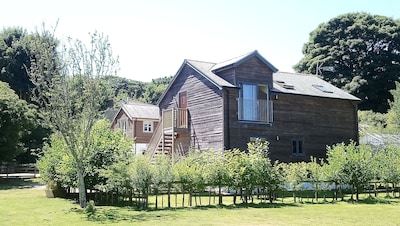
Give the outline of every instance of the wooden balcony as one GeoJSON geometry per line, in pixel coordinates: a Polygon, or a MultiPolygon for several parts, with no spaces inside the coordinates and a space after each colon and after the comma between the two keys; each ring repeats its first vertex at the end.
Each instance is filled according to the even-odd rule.
{"type": "Polygon", "coordinates": [[[175,146],[175,141],[179,133],[188,133],[189,129],[189,114],[187,109],[175,108],[171,109],[167,109],[162,111],[162,117],[158,126],[155,130],[145,153],[148,155],[150,162],[155,163],[155,155],[167,155],[174,156],[184,154],[179,151],[179,148],[175,146]]]}
{"type": "Polygon", "coordinates": [[[163,110],[162,115],[162,127],[165,132],[165,130],[169,130],[178,131],[183,130],[185,131],[189,129],[189,116],[188,111],[185,107],[185,109],[179,108],[172,108],[174,109],[169,109],[163,110]]]}
{"type": "Polygon", "coordinates": [[[248,99],[238,98],[238,119],[241,121],[248,121],[266,123],[272,123],[273,121],[273,102],[269,100],[259,99],[248,99]]]}

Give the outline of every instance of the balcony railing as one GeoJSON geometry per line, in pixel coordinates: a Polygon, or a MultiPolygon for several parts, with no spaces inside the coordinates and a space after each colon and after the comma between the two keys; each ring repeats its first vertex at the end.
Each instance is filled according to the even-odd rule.
{"type": "Polygon", "coordinates": [[[171,109],[167,109],[163,111],[163,126],[164,130],[167,129],[171,128],[177,129],[175,128],[182,129],[187,129],[188,127],[188,111],[185,107],[185,109],[179,108],[175,108],[171,109]]]}
{"type": "Polygon", "coordinates": [[[248,99],[238,98],[238,119],[242,121],[250,121],[268,123],[272,123],[273,121],[273,105],[272,101],[268,100],[260,99],[248,99]]]}

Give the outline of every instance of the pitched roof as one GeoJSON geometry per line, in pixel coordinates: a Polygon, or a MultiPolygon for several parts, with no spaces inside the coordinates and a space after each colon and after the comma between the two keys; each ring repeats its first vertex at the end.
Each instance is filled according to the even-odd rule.
{"type": "Polygon", "coordinates": [[[264,64],[268,66],[273,72],[277,72],[279,70],[276,68],[269,62],[263,57],[259,54],[257,50],[255,50],[251,52],[238,57],[233,58],[229,60],[216,64],[215,65],[212,69],[212,71],[219,71],[221,70],[239,66],[241,64],[245,62],[249,59],[255,56],[256,57],[261,60],[264,64]]]}
{"type": "Polygon", "coordinates": [[[340,99],[345,99],[357,101],[360,101],[360,99],[348,93],[325,81],[319,78],[315,75],[294,73],[281,72],[277,72],[273,74],[273,86],[272,91],[275,92],[290,94],[294,94],[311,96],[331,98],[340,99]]]}
{"type": "Polygon", "coordinates": [[[205,62],[193,60],[186,60],[186,61],[193,69],[197,71],[209,80],[220,88],[225,87],[235,87],[234,85],[225,80],[219,76],[215,74],[211,71],[214,66],[216,65],[215,63],[205,62]]]}
{"type": "Polygon", "coordinates": [[[159,119],[159,109],[157,106],[150,104],[140,102],[136,101],[133,101],[126,104],[123,104],[119,111],[118,112],[115,116],[113,122],[121,110],[122,111],[124,111],[129,118],[131,120],[135,118],[146,119],[159,119]]]}

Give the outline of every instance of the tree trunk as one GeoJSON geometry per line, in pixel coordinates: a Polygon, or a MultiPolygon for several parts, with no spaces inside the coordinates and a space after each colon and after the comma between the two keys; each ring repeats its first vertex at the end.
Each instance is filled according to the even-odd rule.
{"type": "Polygon", "coordinates": [[[171,195],[170,197],[171,193],[170,195],[171,186],[169,184],[168,186],[168,192],[167,197],[168,201],[167,199],[168,204],[168,208],[171,208],[171,195]]]}
{"type": "Polygon", "coordinates": [[[222,205],[222,196],[221,189],[221,185],[219,185],[218,188],[219,200],[218,204],[221,205],[222,205]]]}
{"type": "Polygon", "coordinates": [[[83,166],[80,166],[82,165],[78,163],[77,171],[78,181],[79,199],[79,203],[81,208],[85,208],[86,206],[86,191],[84,179],[84,173],[83,166]]]}

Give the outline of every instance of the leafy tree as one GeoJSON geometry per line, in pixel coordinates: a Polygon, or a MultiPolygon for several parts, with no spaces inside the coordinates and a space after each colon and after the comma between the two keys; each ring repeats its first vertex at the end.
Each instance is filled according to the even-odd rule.
{"type": "Polygon", "coordinates": [[[30,67],[31,49],[26,44],[29,35],[25,29],[18,27],[13,28],[4,28],[0,34],[0,80],[9,83],[11,88],[16,92],[18,96],[25,100],[29,101],[30,93],[30,89],[32,89],[33,85],[29,78],[29,76],[26,69],[30,67]]]}
{"type": "Polygon", "coordinates": [[[307,167],[309,174],[309,182],[312,184],[315,196],[314,197],[317,202],[318,202],[318,192],[324,189],[327,186],[323,186],[326,184],[327,177],[326,176],[326,166],[322,158],[319,163],[315,157],[311,157],[311,161],[307,163],[307,167]]]}
{"type": "Polygon", "coordinates": [[[144,92],[142,97],[141,98],[142,101],[147,103],[156,104],[158,100],[168,86],[172,79],[172,76],[168,76],[170,77],[164,77],[156,79],[153,79],[152,82],[146,84],[145,88],[145,92],[144,92]]]}
{"type": "Polygon", "coordinates": [[[161,189],[167,189],[167,205],[169,209],[171,206],[171,190],[174,180],[174,175],[172,170],[173,164],[172,160],[173,159],[168,156],[164,155],[161,155],[156,157],[156,164],[152,167],[153,173],[153,182],[154,188],[156,195],[156,208],[158,208],[158,191],[161,189]]]}
{"type": "Polygon", "coordinates": [[[315,73],[321,75],[323,79],[353,94],[361,99],[360,110],[371,110],[378,112],[385,113],[389,107],[387,100],[392,98],[389,91],[395,88],[395,81],[399,81],[400,69],[400,24],[398,20],[378,15],[372,15],[365,13],[351,13],[338,16],[325,23],[320,24],[315,30],[310,33],[309,41],[304,45],[303,50],[304,57],[294,67],[297,72],[315,73]],[[321,71],[322,74],[316,69],[321,67],[330,66],[334,70],[321,71]]]}
{"type": "MultiPolygon", "coordinates": [[[[58,41],[48,32],[38,33],[28,33],[25,29],[17,27],[12,28],[5,28],[0,33],[0,81],[4,81],[7,82],[20,98],[32,104],[31,97],[31,92],[34,88],[34,85],[30,79],[28,72],[30,70],[31,62],[41,58],[43,55],[52,55],[51,59],[56,66],[58,60],[56,48],[58,41]],[[55,48],[45,50],[45,49],[39,47],[43,45],[51,45],[55,48]]],[[[25,135],[21,141],[23,142],[26,148],[26,152],[17,157],[17,160],[24,162],[31,162],[35,161],[34,155],[31,155],[31,151],[37,151],[42,148],[44,140],[50,136],[50,130],[46,124],[42,121],[36,120],[29,134],[25,135]]],[[[56,68],[47,68],[47,70],[53,70],[56,68]]],[[[36,117],[41,118],[40,113],[36,117]]]]}
{"type": "Polygon", "coordinates": [[[303,162],[296,162],[298,163],[294,163],[282,164],[281,167],[282,167],[284,172],[285,172],[286,182],[288,183],[293,194],[293,201],[296,202],[296,193],[304,188],[304,183],[307,179],[307,163],[303,162]]]}
{"type": "MultiPolygon", "coordinates": [[[[126,163],[128,160],[129,153],[132,153],[132,143],[126,139],[121,130],[113,131],[109,129],[109,123],[105,120],[101,120],[96,122],[92,129],[92,133],[93,139],[88,148],[87,158],[84,163],[84,167],[86,171],[85,180],[86,189],[94,189],[99,188],[103,190],[107,182],[107,174],[103,173],[116,162],[126,163]]],[[[37,163],[41,173],[41,177],[45,183],[51,187],[56,184],[64,188],[77,186],[77,172],[76,163],[71,153],[64,150],[69,148],[68,147],[61,133],[57,132],[50,136],[49,143],[44,146],[42,155],[41,156],[37,163]]]]}
{"type": "Polygon", "coordinates": [[[400,83],[398,82],[395,83],[396,88],[390,91],[393,97],[393,101],[389,101],[390,107],[390,109],[387,115],[388,119],[387,123],[388,125],[388,129],[392,132],[396,133],[400,133],[400,83]]]}
{"type": "Polygon", "coordinates": [[[218,203],[220,205],[222,205],[222,187],[227,185],[229,183],[228,172],[226,167],[227,163],[227,159],[225,157],[224,153],[221,151],[216,151],[210,150],[207,154],[208,156],[206,157],[208,161],[205,168],[204,175],[205,179],[208,183],[210,186],[214,186],[218,187],[218,198],[219,196],[218,203]]]}
{"type": "MultiPolygon", "coordinates": [[[[34,91],[36,95],[35,101],[37,101],[42,108],[45,117],[54,130],[59,132],[63,138],[67,147],[65,151],[69,152],[72,156],[76,165],[79,194],[79,201],[82,208],[86,206],[85,182],[84,179],[87,173],[84,162],[87,161],[89,148],[93,140],[92,128],[100,116],[100,111],[109,96],[108,90],[103,83],[101,78],[106,75],[111,75],[116,72],[118,62],[114,59],[108,39],[103,34],[95,33],[91,35],[90,47],[88,47],[80,41],[69,38],[67,43],[63,47],[60,55],[62,63],[59,68],[60,74],[53,74],[53,71],[47,69],[57,67],[52,60],[52,54],[47,55],[33,61],[30,72],[30,75],[35,86],[34,91]]],[[[49,45],[46,43],[40,47],[51,53],[55,45],[49,45]]]]}
{"type": "Polygon", "coordinates": [[[37,120],[36,113],[36,108],[33,104],[29,104],[25,101],[18,98],[14,91],[10,88],[8,84],[4,82],[0,82],[0,162],[5,161],[9,161],[13,160],[16,155],[23,152],[26,148],[23,142],[23,138],[29,135],[37,120]]]}
{"type": "Polygon", "coordinates": [[[356,192],[356,201],[360,200],[359,199],[359,194],[372,179],[374,178],[372,166],[373,166],[372,151],[370,147],[366,145],[361,145],[357,146],[354,141],[346,145],[343,143],[335,145],[331,148],[328,148],[327,157],[328,155],[327,162],[331,165],[330,170],[330,178],[339,183],[343,184],[347,184],[351,186],[352,194],[351,200],[353,198],[353,193],[356,192]]]}
{"type": "MultiPolygon", "coordinates": [[[[392,184],[393,191],[393,195],[395,198],[395,188],[400,182],[400,148],[397,146],[392,144],[387,146],[386,146],[377,152],[374,158],[377,164],[375,168],[377,176],[386,186],[388,192],[389,184],[392,184]]],[[[388,193],[387,191],[387,195],[389,195],[388,193]]]]}
{"type": "Polygon", "coordinates": [[[360,130],[361,133],[372,132],[376,132],[380,133],[385,132],[387,127],[388,121],[388,114],[381,113],[377,112],[373,112],[372,110],[367,110],[363,111],[358,111],[358,119],[360,130]]]}

